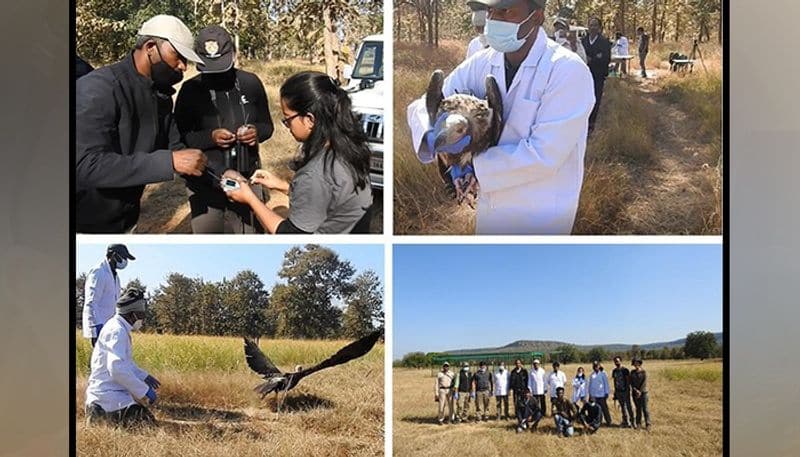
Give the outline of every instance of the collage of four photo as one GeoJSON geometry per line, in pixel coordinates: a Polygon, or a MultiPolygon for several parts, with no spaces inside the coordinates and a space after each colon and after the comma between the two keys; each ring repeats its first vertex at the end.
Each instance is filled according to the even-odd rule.
{"type": "Polygon", "coordinates": [[[76,1],[73,65],[74,193],[73,397],[76,451],[80,455],[315,455],[334,456],[515,455],[535,449],[537,455],[722,455],[725,351],[723,284],[723,5],[723,1],[622,0],[226,1],[76,1]]]}

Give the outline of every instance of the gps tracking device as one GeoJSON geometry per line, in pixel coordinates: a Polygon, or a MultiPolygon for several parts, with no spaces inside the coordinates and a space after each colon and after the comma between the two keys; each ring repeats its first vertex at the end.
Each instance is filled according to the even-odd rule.
{"type": "Polygon", "coordinates": [[[233,179],[227,178],[223,178],[221,182],[221,186],[224,191],[232,190],[236,190],[240,188],[240,186],[239,182],[233,179]]]}

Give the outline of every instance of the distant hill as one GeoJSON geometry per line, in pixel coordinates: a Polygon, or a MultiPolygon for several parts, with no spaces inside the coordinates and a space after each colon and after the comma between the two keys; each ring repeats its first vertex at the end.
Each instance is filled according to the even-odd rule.
{"type": "MultiPolygon", "coordinates": [[[[530,340],[518,340],[501,347],[489,348],[463,349],[442,351],[454,355],[470,353],[495,353],[518,352],[542,352],[546,353],[554,351],[560,346],[571,344],[566,342],[554,341],[530,340]]],[[[628,344],[614,343],[616,344],[580,345],[573,345],[578,349],[585,352],[597,347],[602,347],[607,351],[612,353],[617,352],[623,352],[629,350],[634,343],[628,344]]],[[[685,343],[685,338],[681,338],[673,341],[642,344],[638,344],[642,350],[650,350],[664,348],[683,347],[685,343]]],[[[719,332],[714,334],[717,343],[721,345],[723,341],[723,333],[719,332]]]]}

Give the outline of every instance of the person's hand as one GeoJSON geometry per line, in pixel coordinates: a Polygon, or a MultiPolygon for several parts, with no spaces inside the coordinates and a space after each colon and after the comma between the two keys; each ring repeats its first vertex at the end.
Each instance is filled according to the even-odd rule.
{"type": "Polygon", "coordinates": [[[439,397],[435,395],[434,400],[434,401],[438,403],[439,401],[439,397]]]}
{"type": "Polygon", "coordinates": [[[202,175],[207,163],[207,158],[203,152],[198,149],[185,149],[181,150],[172,151],[173,169],[179,174],[185,175],[200,176],[202,175]]]}
{"type": "Polygon", "coordinates": [[[269,171],[263,169],[259,169],[254,172],[250,179],[250,184],[259,184],[267,188],[272,189],[276,189],[281,190],[287,187],[286,182],[269,171]]]}
{"type": "Polygon", "coordinates": [[[239,141],[249,146],[255,146],[257,143],[257,131],[254,125],[250,124],[246,124],[241,126],[237,129],[236,138],[239,141]]]}
{"type": "Polygon", "coordinates": [[[437,119],[432,129],[426,133],[425,138],[429,151],[434,154],[438,153],[457,154],[462,152],[471,142],[471,135],[466,135],[455,143],[436,146],[436,139],[440,132],[443,125],[449,114],[447,113],[442,113],[437,119]]]}
{"type": "Polygon", "coordinates": [[[157,395],[154,389],[151,387],[147,392],[145,395],[151,405],[155,403],[157,400],[157,395]]]}
{"type": "Polygon", "coordinates": [[[458,400],[459,396],[459,393],[458,392],[454,392],[453,397],[456,400],[458,400]]]}
{"type": "Polygon", "coordinates": [[[150,375],[148,375],[144,380],[145,383],[151,388],[156,390],[160,387],[160,383],[157,379],[150,375]]]}
{"type": "Polygon", "coordinates": [[[214,143],[219,147],[224,149],[229,147],[233,144],[236,139],[236,135],[224,128],[220,128],[212,131],[211,136],[214,143]]]}
{"type": "Polygon", "coordinates": [[[224,172],[222,176],[223,179],[232,179],[237,181],[240,185],[238,189],[230,190],[225,190],[226,196],[232,201],[240,203],[249,204],[257,197],[250,187],[246,179],[237,171],[229,169],[224,172]]]}
{"type": "Polygon", "coordinates": [[[477,398],[476,397],[476,396],[475,392],[471,392],[470,394],[470,398],[473,399],[477,398]]]}

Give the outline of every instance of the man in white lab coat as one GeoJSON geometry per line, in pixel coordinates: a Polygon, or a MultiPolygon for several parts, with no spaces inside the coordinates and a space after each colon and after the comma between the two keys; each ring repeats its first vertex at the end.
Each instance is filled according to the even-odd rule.
{"type": "Polygon", "coordinates": [[[506,368],[504,362],[501,362],[498,369],[494,375],[494,395],[496,399],[497,420],[508,420],[509,416],[508,410],[509,406],[508,397],[509,391],[510,373],[506,368]]]}
{"type": "Polygon", "coordinates": [[[535,400],[539,402],[541,412],[542,416],[546,415],[546,404],[545,395],[547,391],[546,372],[543,368],[540,367],[540,362],[538,359],[534,359],[529,374],[528,386],[535,400]]]}
{"type": "Polygon", "coordinates": [[[560,362],[556,361],[552,363],[553,371],[549,374],[547,379],[548,389],[547,389],[550,395],[551,401],[551,410],[555,415],[555,410],[553,409],[557,399],[557,388],[564,388],[566,384],[566,376],[564,372],[560,370],[560,362]]]}
{"type": "MultiPolygon", "coordinates": [[[[588,67],[578,56],[548,38],[543,28],[545,0],[469,0],[468,5],[475,10],[486,9],[488,14],[485,33],[490,48],[478,52],[455,68],[444,82],[443,93],[446,97],[458,92],[485,97],[485,76],[494,75],[502,93],[504,126],[498,145],[490,148],[474,158],[474,171],[481,187],[477,203],[476,232],[482,234],[570,234],[573,226],[583,179],[588,117],[594,104],[593,83],[588,67]]],[[[459,153],[470,143],[443,145],[441,150],[429,151],[425,137],[432,132],[424,97],[408,105],[407,116],[418,158],[425,163],[434,162],[436,153],[459,153]]]]}
{"type": "Polygon", "coordinates": [[[103,326],[115,313],[115,306],[119,297],[120,287],[120,281],[117,271],[125,268],[129,260],[136,260],[124,244],[112,244],[107,247],[105,259],[96,267],[89,271],[85,280],[84,303],[82,314],[82,332],[84,337],[91,340],[91,345],[95,346],[99,333],[103,326]]]}
{"type": "Polygon", "coordinates": [[[471,22],[475,30],[477,36],[471,40],[468,46],[466,57],[467,59],[476,53],[488,47],[484,30],[487,14],[485,10],[472,11],[471,22]]]}
{"type": "Polygon", "coordinates": [[[145,301],[142,291],[133,288],[126,291],[116,304],[116,313],[103,327],[92,352],[91,371],[86,390],[85,408],[87,424],[106,422],[126,427],[144,424],[155,424],[155,418],[146,406],[155,403],[157,399],[156,391],[160,386],[160,382],[136,365],[132,357],[131,332],[140,328],[145,317],[145,301]]]}
{"type": "Polygon", "coordinates": [[[593,361],[593,370],[587,382],[587,391],[589,396],[593,398],[601,408],[606,424],[610,426],[612,421],[609,409],[607,404],[607,400],[610,390],[607,376],[604,371],[601,370],[599,361],[593,361]]]}

